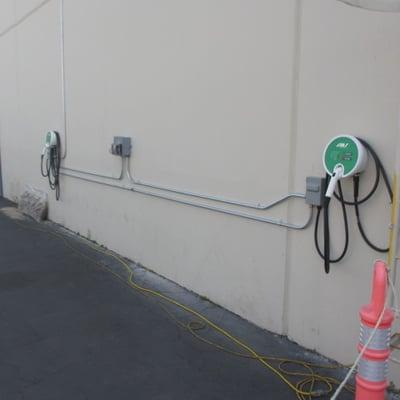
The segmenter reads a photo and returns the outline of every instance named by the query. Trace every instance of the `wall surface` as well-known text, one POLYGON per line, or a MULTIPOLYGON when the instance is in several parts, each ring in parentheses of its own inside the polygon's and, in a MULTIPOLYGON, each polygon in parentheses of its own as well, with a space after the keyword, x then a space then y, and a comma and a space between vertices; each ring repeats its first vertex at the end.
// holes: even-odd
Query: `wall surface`
MULTIPOLYGON (((322 176, 321 151, 332 136, 346 132, 364 137, 376 148, 390 174, 394 174, 399 145, 400 65, 400 15, 361 10, 333 0, 276 1, 254 0, 178 0, 132 1, 64 0, 65 35, 66 135, 63 126, 60 0, 5 0, 0 3, 0 146, 4 191, 7 198, 16 199, 27 184, 49 192, 46 180, 40 176, 39 161, 47 129, 59 130, 68 147, 64 166, 118 176, 120 163, 108 150, 114 134, 133 137, 132 172, 137 178, 205 193, 255 202, 269 202, 291 191, 304 192, 306 175, 322 176)), ((354 358, 358 332, 357 308, 368 300, 372 262, 380 256, 362 242, 355 228, 354 212, 350 211, 350 250, 344 261, 332 267, 332 273, 327 277, 313 246, 313 228, 297 231, 212 212, 64 176, 61 180, 61 200, 57 203, 50 192, 50 218, 138 262, 274 332, 285 334, 299 343, 347 364, 354 358)), ((371 202, 361 208, 371 238, 383 246, 387 241, 390 206, 382 186, 371 202)), ((295 200, 258 214, 301 223, 307 219, 308 208, 302 200, 295 200)), ((343 242, 340 209, 334 205, 332 211, 334 252, 339 251, 343 242)), ((374 171, 371 167, 362 177, 362 188, 372 185, 374 171)), ((351 195, 351 185, 345 184, 345 192, 351 195)))

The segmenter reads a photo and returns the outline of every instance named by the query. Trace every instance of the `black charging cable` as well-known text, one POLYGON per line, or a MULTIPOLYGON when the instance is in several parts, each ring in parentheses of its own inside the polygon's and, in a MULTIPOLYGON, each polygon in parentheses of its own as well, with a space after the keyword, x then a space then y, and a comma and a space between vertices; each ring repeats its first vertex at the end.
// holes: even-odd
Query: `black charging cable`
POLYGON ((60 185, 59 181, 61 158, 61 143, 60 136, 58 132, 54 132, 56 136, 56 146, 50 146, 47 150, 46 148, 46 153, 41 155, 41 172, 42 176, 48 178, 49 185, 51 189, 55 191, 57 201, 60 197, 60 185))
POLYGON ((358 228, 361 235, 366 244, 371 248, 376 251, 382 253, 386 253, 389 251, 389 247, 385 248, 382 248, 377 246, 370 241, 366 234, 362 224, 361 221, 359 209, 358 195, 359 187, 359 177, 355 175, 354 180, 354 205, 357 223, 358 228))
POLYGON ((375 163, 376 175, 375 181, 373 186, 369 193, 362 199, 359 199, 360 174, 358 174, 353 177, 353 184, 354 188, 353 195, 354 199, 353 202, 346 202, 346 204, 354 206, 356 216, 357 224, 359 231, 363 239, 368 246, 374 250, 381 253, 386 253, 389 251, 389 247, 383 248, 379 247, 371 242, 366 233, 361 220, 360 211, 359 206, 367 200, 373 196, 377 189, 380 179, 382 175, 384 182, 391 204, 393 201, 393 192, 389 180, 387 173, 380 159, 372 147, 365 140, 358 138, 358 139, 368 151, 374 160, 375 163))
MULTIPOLYGON (((339 197, 342 201, 340 201, 341 205, 344 225, 345 237, 345 241, 343 249, 341 253, 337 258, 331 259, 330 240, 329 208, 330 203, 331 199, 325 196, 325 202, 323 207, 318 207, 317 212, 316 221, 314 231, 314 240, 317 251, 320 256, 324 261, 324 268, 327 275, 330 271, 330 264, 340 262, 344 257, 347 252, 349 243, 349 230, 347 213, 346 206, 343 199, 343 195, 342 186, 340 181, 338 181, 339 197), (324 232, 324 250, 322 253, 319 243, 318 236, 320 216, 323 208, 324 232)), ((326 184, 325 191, 328 186, 330 178, 327 174, 326 180, 326 184)))

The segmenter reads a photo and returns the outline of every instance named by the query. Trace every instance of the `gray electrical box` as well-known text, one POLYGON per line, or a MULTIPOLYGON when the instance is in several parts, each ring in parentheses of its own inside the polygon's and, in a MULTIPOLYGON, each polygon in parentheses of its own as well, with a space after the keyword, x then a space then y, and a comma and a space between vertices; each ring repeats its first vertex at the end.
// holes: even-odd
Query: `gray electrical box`
POLYGON ((131 156, 131 152, 132 146, 130 137, 116 136, 115 136, 110 150, 112 154, 117 155, 123 157, 129 157, 131 156))
POLYGON ((306 177, 306 203, 315 206, 323 206, 325 197, 325 193, 326 179, 321 177, 306 177))

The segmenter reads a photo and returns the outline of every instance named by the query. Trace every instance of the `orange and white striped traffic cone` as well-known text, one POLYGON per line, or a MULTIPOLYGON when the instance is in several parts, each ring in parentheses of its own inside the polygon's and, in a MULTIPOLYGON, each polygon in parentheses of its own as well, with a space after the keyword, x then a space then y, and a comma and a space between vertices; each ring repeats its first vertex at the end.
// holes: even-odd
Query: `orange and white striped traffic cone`
POLYGON ((388 362, 390 354, 390 346, 391 328, 394 318, 394 314, 392 310, 388 308, 384 310, 386 301, 388 272, 384 261, 377 261, 374 267, 374 271, 371 302, 367 305, 361 307, 360 314, 361 323, 360 338, 358 349, 360 352, 364 347, 370 337, 383 312, 383 316, 374 336, 368 345, 360 361, 356 378, 356 400, 384 400, 386 391, 388 384, 387 376, 388 372, 388 362))

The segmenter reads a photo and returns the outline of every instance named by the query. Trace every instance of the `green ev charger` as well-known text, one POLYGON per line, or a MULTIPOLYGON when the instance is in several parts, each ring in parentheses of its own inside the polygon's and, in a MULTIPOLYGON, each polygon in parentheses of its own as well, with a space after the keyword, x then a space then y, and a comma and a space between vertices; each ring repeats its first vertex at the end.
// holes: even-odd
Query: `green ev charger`
POLYGON ((61 159, 61 143, 59 133, 55 131, 48 131, 45 138, 45 144, 41 156, 41 172, 42 176, 47 178, 49 183, 50 189, 55 190, 56 196, 56 200, 59 200, 60 192, 59 178, 61 159))
MULTIPOLYGON (((391 203, 393 202, 393 192, 388 175, 379 157, 373 148, 366 140, 349 135, 340 135, 331 139, 325 148, 322 159, 327 178, 321 189, 325 191, 325 200, 318 206, 314 232, 314 242, 318 253, 324 261, 325 272, 329 273, 331 264, 340 262, 344 257, 349 247, 349 221, 347 215, 346 206, 354 207, 358 230, 365 243, 373 250, 382 253, 387 253, 390 248, 376 245, 370 240, 364 227, 359 206, 370 200, 376 191, 382 177, 391 203), (329 206, 331 201, 331 197, 335 197, 340 203, 343 215, 344 233, 343 237, 344 241, 343 251, 331 258, 329 206), (371 188, 364 196, 360 197, 360 185, 361 173, 365 170, 369 156, 373 159, 375 166, 375 179, 371 188), (349 199, 349 194, 345 200, 340 179, 352 177, 353 183, 353 199, 349 199), (321 214, 323 218, 323 247, 319 243, 319 225, 321 214)), ((335 222, 339 219, 335 213, 335 222)))
POLYGON ((50 131, 46 133, 45 146, 43 150, 43 153, 51 147, 57 146, 57 133, 54 131, 50 131))
POLYGON ((366 149, 359 139, 350 135, 340 135, 333 138, 326 146, 323 155, 323 164, 326 171, 331 177, 325 196, 331 198, 335 190, 338 180, 356 175, 362 172, 366 166, 368 158, 368 154, 366 149))
MULTIPOLYGON (((368 158, 368 151, 364 144, 365 142, 353 136, 347 135, 341 135, 333 138, 327 145, 323 153, 323 164, 327 174, 327 185, 324 204, 318 208, 314 236, 315 245, 319 254, 324 261, 325 272, 329 274, 330 268, 330 264, 339 262, 343 258, 347 251, 349 240, 348 220, 346 209, 346 203, 343 197, 342 188, 340 181, 341 179, 353 176, 353 179, 357 181, 357 189, 354 193, 358 196, 358 188, 359 174, 365 169, 368 158), (332 196, 337 197, 341 203, 344 221, 345 231, 345 244, 342 252, 337 258, 331 258, 329 210, 330 201, 332 196), (318 229, 321 211, 323 212, 324 241, 323 249, 321 249, 318 243, 318 229), (334 193, 337 185, 340 193, 338 194, 334 193)), ((354 204, 358 202, 356 198, 354 204)))

